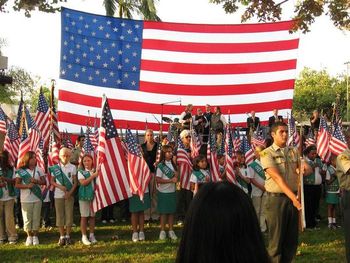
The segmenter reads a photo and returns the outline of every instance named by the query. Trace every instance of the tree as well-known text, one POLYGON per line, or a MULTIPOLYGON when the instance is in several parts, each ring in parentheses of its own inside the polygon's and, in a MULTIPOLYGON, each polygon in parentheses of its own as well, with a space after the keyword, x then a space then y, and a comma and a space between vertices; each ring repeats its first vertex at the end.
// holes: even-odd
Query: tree
MULTIPOLYGON (((13 4, 11 3, 12 8, 16 11, 24 10, 25 14, 25 16, 29 17, 32 15, 30 14, 36 7, 40 11, 50 13, 55 13, 55 12, 60 10, 60 6, 59 3, 65 2, 68 0, 52 0, 49 4, 49 1, 43 0, 15 0, 13 4)), ((0 13, 3 12, 8 12, 9 7, 8 4, 9 0, 0 0, 0 13)))
MULTIPOLYGON (((301 0, 296 2, 294 13, 295 24, 294 31, 301 29, 304 33, 309 31, 310 25, 314 22, 316 18, 324 14, 328 15, 336 27, 340 29, 350 30, 350 0, 301 0)), ((260 21, 269 22, 281 20, 282 5, 291 0, 281 0, 277 3, 273 0, 267 0, 263 1, 259 0, 209 0, 211 3, 220 4, 222 5, 226 13, 234 13, 241 7, 246 8, 241 18, 242 22, 247 21, 255 16, 260 21)))
POLYGON ((324 70, 318 71, 308 68, 304 68, 296 81, 295 85, 293 107, 294 115, 299 116, 299 119, 308 116, 310 117, 313 110, 318 110, 326 114, 331 118, 333 105, 335 102, 337 94, 341 95, 339 103, 342 117, 346 116, 346 76, 332 77, 324 70))
POLYGON ((155 7, 154 0, 104 0, 103 4, 105 7, 107 17, 108 16, 113 16, 116 12, 118 6, 118 17, 123 18, 132 18, 135 12, 140 15, 146 20, 160 21, 160 19, 157 15, 157 12, 155 7))
POLYGON ((38 77, 32 78, 30 74, 22 68, 16 67, 11 67, 6 73, 13 78, 13 82, 11 85, 7 85, 0 88, 0 102, 3 103, 10 103, 10 104, 19 102, 20 97, 22 91, 23 97, 25 101, 28 101, 30 98, 38 81, 38 77))
MULTIPOLYGON (((32 106, 30 108, 32 113, 36 113, 37 111, 38 101, 39 99, 40 89, 36 89, 32 95, 28 104, 32 106)), ((41 87, 44 96, 49 105, 50 105, 50 102, 51 92, 50 88, 46 87, 41 87)), ((57 98, 55 98, 55 105, 57 105, 57 98)))

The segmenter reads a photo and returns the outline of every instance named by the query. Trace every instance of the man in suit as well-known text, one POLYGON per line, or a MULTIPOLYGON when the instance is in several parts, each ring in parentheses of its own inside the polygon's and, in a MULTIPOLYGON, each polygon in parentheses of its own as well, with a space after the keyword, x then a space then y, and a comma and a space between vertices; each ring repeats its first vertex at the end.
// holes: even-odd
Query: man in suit
POLYGON ((258 116, 257 118, 255 115, 255 111, 252 110, 250 113, 250 117, 247 118, 247 128, 249 133, 249 130, 255 131, 260 124, 260 120, 258 116))
POLYGON ((273 111, 273 116, 269 117, 269 122, 268 124, 271 129, 271 126, 276 122, 283 122, 283 117, 280 115, 278 115, 278 111, 279 110, 275 109, 273 111))

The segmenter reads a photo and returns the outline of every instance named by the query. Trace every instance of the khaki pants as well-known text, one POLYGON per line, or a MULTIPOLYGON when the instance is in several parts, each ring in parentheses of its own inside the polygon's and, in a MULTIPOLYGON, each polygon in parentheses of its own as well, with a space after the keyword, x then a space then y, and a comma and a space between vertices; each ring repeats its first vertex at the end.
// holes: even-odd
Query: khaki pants
POLYGON ((39 230, 40 224, 41 213, 42 201, 36 201, 38 202, 33 202, 29 203, 21 202, 23 220, 24 222, 24 231, 35 231, 39 230))
POLYGON ((55 198, 56 221, 56 227, 61 227, 66 226, 71 227, 73 223, 73 217, 74 201, 74 197, 71 196, 71 197, 67 199, 61 198, 55 198))
POLYGON ((7 201, 0 201, 0 240, 1 240, 5 241, 7 236, 9 242, 18 240, 17 239, 17 234, 15 226, 14 209, 14 205, 15 199, 11 199, 7 201))
POLYGON ((256 212, 259 222, 261 231, 264 232, 267 230, 266 221, 265 210, 265 206, 266 198, 263 194, 263 196, 252 196, 252 202, 256 212))

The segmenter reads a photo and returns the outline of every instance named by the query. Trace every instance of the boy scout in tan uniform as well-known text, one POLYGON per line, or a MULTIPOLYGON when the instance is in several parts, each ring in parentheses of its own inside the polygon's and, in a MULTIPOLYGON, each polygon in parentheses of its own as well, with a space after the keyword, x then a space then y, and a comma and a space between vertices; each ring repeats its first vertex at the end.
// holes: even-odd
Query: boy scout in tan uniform
POLYGON ((265 187, 267 193, 266 202, 266 218, 268 229, 268 237, 269 243, 268 248, 268 252, 271 258, 271 262, 291 262, 295 255, 298 242, 298 212, 301 208, 301 205, 297 199, 298 177, 298 173, 300 165, 300 155, 297 148, 286 146, 288 135, 288 128, 285 123, 277 122, 272 125, 271 130, 271 134, 274 140, 272 145, 260 153, 262 167, 265 171, 266 180, 265 187))
MULTIPOLYGON (((345 245, 347 262, 350 262, 350 150, 347 149, 339 155, 338 154, 336 165, 336 173, 339 181, 341 192, 341 204, 343 209, 344 223, 345 245)), ((348 147, 350 146, 350 133, 348 130, 345 135, 348 147)))

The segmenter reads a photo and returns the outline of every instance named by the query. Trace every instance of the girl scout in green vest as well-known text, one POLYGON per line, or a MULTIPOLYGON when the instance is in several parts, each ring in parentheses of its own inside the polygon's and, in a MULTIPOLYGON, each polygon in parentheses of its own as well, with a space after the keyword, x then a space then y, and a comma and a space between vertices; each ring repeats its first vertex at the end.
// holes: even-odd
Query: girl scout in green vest
POLYGON ((328 228, 333 229, 337 228, 338 226, 336 223, 336 207, 339 203, 339 183, 338 179, 336 175, 336 155, 331 155, 330 160, 331 164, 328 166, 326 174, 326 202, 328 205, 328 228))
POLYGON ((16 182, 15 187, 20 189, 20 197, 21 201, 22 213, 24 224, 24 229, 27 233, 27 238, 25 244, 27 246, 35 245, 39 245, 39 240, 37 235, 40 224, 42 201, 43 199, 41 190, 40 185, 46 185, 44 174, 40 168, 36 166, 36 156, 34 152, 28 151, 20 161, 19 168, 16 172, 16 182))
POLYGON ((174 214, 176 211, 176 185, 178 178, 178 174, 175 163, 173 161, 173 148, 167 144, 162 147, 159 164, 158 164, 156 172, 157 194, 158 199, 157 208, 160 215, 160 221, 161 229, 159 237, 160 240, 165 240, 166 236, 165 227, 167 220, 169 227, 169 238, 173 240, 178 239, 174 231, 173 232, 174 214))
POLYGON ((8 152, 4 151, 0 157, 0 245, 8 239, 9 244, 15 244, 17 240, 17 234, 15 226, 14 209, 14 205, 16 196, 14 186, 15 182, 14 171, 13 167, 9 163, 8 152))
POLYGON ((190 179, 191 185, 191 189, 193 189, 194 196, 198 191, 199 189, 201 184, 211 181, 210 175, 210 171, 207 168, 208 164, 205 156, 204 155, 200 155, 193 159, 193 170, 190 179))
POLYGON ((80 224, 82 236, 82 243, 85 245, 90 245, 98 242, 97 241, 94 235, 95 223, 95 213, 91 210, 92 205, 92 201, 94 198, 94 180, 98 175, 98 169, 95 171, 93 171, 93 158, 87 154, 82 157, 78 172, 79 189, 78 193, 79 201, 79 207, 81 216, 81 220, 80 224), (90 234, 88 239, 87 235, 87 224, 89 220, 89 228, 90 234))

